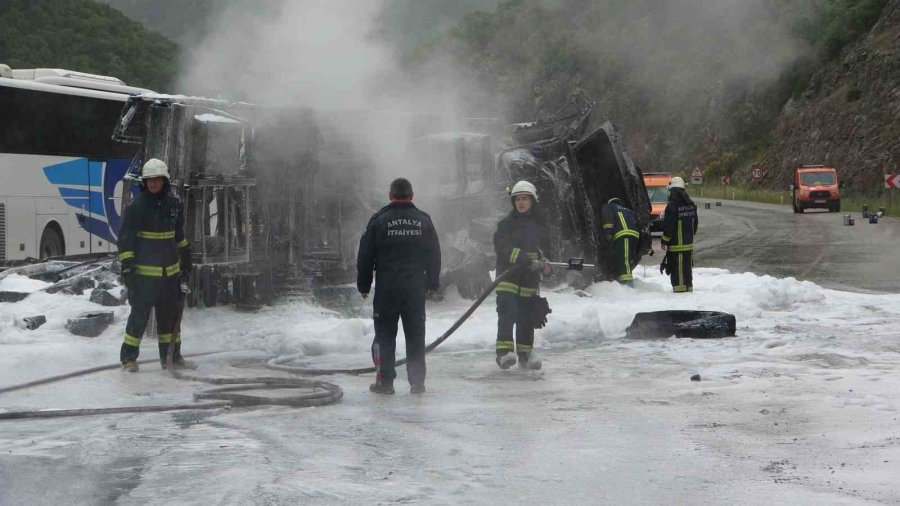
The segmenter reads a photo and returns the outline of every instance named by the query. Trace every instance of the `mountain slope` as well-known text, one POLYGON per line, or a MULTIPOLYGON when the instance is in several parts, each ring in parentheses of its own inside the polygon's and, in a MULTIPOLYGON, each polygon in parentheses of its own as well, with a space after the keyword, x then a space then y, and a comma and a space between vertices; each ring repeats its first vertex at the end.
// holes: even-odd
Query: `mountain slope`
POLYGON ((879 21, 863 39, 844 50, 839 59, 814 75, 802 95, 786 104, 775 125, 775 145, 762 161, 774 184, 784 186, 788 185, 792 169, 797 165, 818 163, 836 166, 855 191, 873 191, 882 187, 882 172, 896 173, 900 168, 900 51, 900 0, 891 0, 885 8, 879 21))
POLYGON ((162 36, 150 31, 113 8, 88 0, 4 0, 0 6, 0 61, 14 68, 63 68, 118 77, 130 85, 145 87, 159 91, 168 91, 177 70, 178 47, 162 36))

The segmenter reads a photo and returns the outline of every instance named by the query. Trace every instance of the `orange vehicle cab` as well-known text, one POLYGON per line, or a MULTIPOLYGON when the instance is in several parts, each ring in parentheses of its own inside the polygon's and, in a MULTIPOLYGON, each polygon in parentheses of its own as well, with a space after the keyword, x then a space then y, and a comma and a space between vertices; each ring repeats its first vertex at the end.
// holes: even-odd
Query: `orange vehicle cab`
POLYGON ((649 199, 651 203, 651 230, 662 231, 662 221, 659 216, 664 211, 668 201, 668 184, 673 177, 671 173, 658 172, 654 173, 643 173, 643 179, 648 192, 649 199))
POLYGON ((791 186, 793 212, 801 213, 810 208, 826 208, 831 212, 839 212, 841 208, 840 203, 841 199, 840 188, 836 168, 819 165, 806 165, 796 168, 791 186))

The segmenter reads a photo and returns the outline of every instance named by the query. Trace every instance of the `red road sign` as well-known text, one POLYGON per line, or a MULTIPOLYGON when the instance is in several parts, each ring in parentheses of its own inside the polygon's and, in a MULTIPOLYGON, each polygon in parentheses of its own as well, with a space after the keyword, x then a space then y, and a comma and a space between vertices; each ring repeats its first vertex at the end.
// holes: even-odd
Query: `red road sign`
POLYGON ((885 188, 900 189, 900 174, 886 174, 884 180, 885 188))
POLYGON ((729 185, 730 183, 730 179, 728 176, 724 176, 721 181, 725 185, 729 185))
POLYGON ((692 179, 693 178, 702 178, 703 174, 702 170, 698 167, 694 168, 691 174, 692 179))
POLYGON ((751 169, 751 177, 754 179, 761 179, 765 174, 765 172, 761 167, 757 166, 752 166, 751 169))

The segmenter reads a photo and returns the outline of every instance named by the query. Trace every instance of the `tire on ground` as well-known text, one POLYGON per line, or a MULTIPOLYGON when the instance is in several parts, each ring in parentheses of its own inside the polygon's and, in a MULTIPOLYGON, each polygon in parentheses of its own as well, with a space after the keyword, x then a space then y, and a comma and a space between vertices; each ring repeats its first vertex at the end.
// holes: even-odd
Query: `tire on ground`
POLYGON ((704 339, 728 337, 734 336, 736 332, 736 321, 735 316, 727 313, 714 311, 673 310, 637 313, 626 331, 626 337, 641 339, 666 338, 673 336, 680 338, 699 338, 704 339))

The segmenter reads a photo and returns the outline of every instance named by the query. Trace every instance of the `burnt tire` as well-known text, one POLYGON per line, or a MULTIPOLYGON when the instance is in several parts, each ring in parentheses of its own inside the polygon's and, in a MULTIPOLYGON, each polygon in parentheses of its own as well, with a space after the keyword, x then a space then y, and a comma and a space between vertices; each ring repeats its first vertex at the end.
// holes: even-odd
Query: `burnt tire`
POLYGON ((46 258, 57 257, 65 255, 65 250, 64 241, 58 228, 51 224, 46 226, 43 231, 41 236, 39 248, 39 258, 44 259, 46 258))
POLYGON ((626 337, 642 339, 667 338, 673 336, 680 338, 690 338, 711 339, 735 336, 736 330, 736 317, 728 313, 713 311, 670 310, 641 313, 636 314, 631 324, 626 330, 626 337))

